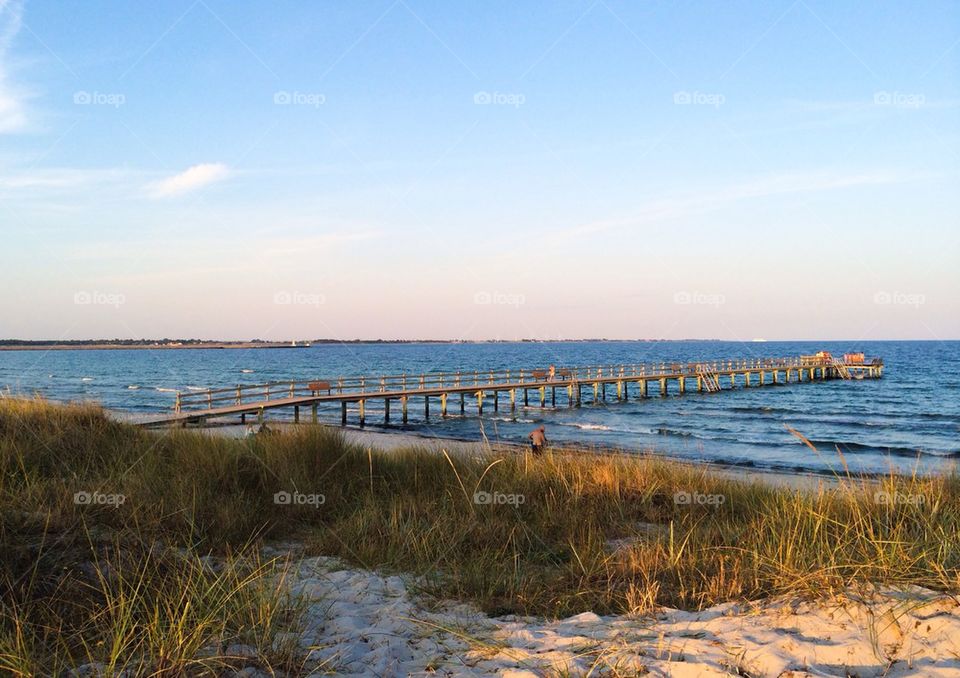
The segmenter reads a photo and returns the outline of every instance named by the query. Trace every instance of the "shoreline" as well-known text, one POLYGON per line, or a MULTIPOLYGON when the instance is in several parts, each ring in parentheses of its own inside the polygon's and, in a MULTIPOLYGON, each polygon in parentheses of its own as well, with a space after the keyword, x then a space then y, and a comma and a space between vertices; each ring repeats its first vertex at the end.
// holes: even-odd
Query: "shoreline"
POLYGON ((124 344, 102 343, 62 344, 20 344, 0 345, 0 351, 56 351, 79 350, 179 350, 202 349, 248 349, 311 348, 310 342, 297 342, 296 344, 279 342, 202 342, 186 344, 173 343, 165 344, 124 344))
MULTIPOLYGON (((773 487, 814 491, 822 487, 834 488, 840 485, 841 476, 813 471, 791 471, 713 462, 706 460, 696 461, 670 456, 652 449, 641 450, 611 449, 596 446, 591 448, 559 445, 553 445, 552 450, 566 454, 593 455, 601 457, 648 457, 666 463, 680 465, 692 470, 738 482, 763 482, 773 487)), ((342 432, 347 442, 386 452, 415 448, 438 453, 445 451, 452 454, 524 453, 528 446, 516 442, 475 440, 438 436, 422 432, 376 430, 318 424, 329 429, 342 432)), ((192 431, 235 438, 242 438, 257 427, 253 424, 224 423, 186 429, 192 431)), ((268 428, 281 431, 314 425, 269 421, 268 428)), ((886 476, 862 474, 854 477, 873 483, 886 476)))

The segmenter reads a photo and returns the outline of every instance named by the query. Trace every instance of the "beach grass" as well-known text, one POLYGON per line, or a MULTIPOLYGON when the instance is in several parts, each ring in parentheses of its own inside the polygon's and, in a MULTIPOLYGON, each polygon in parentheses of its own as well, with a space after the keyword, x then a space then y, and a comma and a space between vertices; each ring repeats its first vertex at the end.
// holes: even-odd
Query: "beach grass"
POLYGON ((487 612, 564 616, 580 612, 644 614, 662 606, 690 609, 787 593, 818 597, 860 586, 919 586, 960 593, 960 480, 957 476, 861 478, 844 473, 818 490, 792 489, 732 478, 649 455, 598 455, 557 448, 542 456, 496 448, 452 454, 413 449, 385 452, 350 443, 335 429, 308 426, 240 440, 184 430, 152 432, 110 420, 98 407, 0 399, 0 671, 21 675, 48 674, 91 661, 142 668, 159 676, 214 671, 231 661, 226 649, 235 644, 256 648, 260 665, 295 673, 296 658, 274 650, 274 631, 297 623, 296 602, 287 598, 283 578, 287 563, 260 558, 263 543, 294 541, 307 553, 338 556, 352 565, 413 574, 421 590, 436 596, 471 601, 487 612))

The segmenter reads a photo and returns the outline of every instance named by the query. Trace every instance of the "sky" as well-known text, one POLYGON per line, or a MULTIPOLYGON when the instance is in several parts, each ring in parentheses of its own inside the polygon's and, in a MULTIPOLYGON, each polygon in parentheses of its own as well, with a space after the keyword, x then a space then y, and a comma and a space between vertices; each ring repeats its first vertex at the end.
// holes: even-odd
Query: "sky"
POLYGON ((55 339, 191 337, 209 339, 574 339, 579 338, 960 339, 960 4, 953 2, 637 2, 582 0, 464 3, 412 0, 253 3, 203 0, 147 3, 0 0, 0 338, 55 339))

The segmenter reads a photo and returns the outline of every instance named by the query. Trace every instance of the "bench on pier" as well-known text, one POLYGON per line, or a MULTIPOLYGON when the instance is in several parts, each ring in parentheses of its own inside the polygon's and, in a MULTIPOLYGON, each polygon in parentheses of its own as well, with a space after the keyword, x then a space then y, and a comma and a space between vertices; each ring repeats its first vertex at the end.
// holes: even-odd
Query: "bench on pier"
POLYGON ((324 381, 312 381, 308 383, 308 388, 314 396, 320 395, 320 391, 326 391, 327 395, 332 394, 332 388, 330 382, 324 381))

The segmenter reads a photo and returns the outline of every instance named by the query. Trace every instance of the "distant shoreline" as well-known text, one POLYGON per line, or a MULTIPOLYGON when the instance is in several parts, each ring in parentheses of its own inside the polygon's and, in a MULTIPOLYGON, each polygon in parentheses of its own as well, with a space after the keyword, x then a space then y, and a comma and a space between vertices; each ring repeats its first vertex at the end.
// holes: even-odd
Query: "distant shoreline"
POLYGON ((682 340, 648 339, 619 340, 603 339, 540 340, 532 339, 506 340, 406 339, 323 339, 287 341, 211 341, 190 339, 136 340, 80 340, 68 341, 22 340, 8 339, 0 341, 0 351, 47 350, 113 350, 132 349, 136 350, 161 349, 246 349, 269 348, 308 348, 315 345, 358 344, 382 345, 421 344, 550 343, 560 342, 571 343, 619 342, 628 341, 650 343, 676 341, 692 341, 707 342, 720 340, 686 339, 682 340))
POLYGON ((310 342, 283 343, 279 342, 226 342, 158 343, 102 343, 88 342, 66 343, 39 343, 5 344, 0 344, 0 351, 39 351, 62 350, 175 350, 198 349, 263 349, 286 348, 310 348, 310 342))

